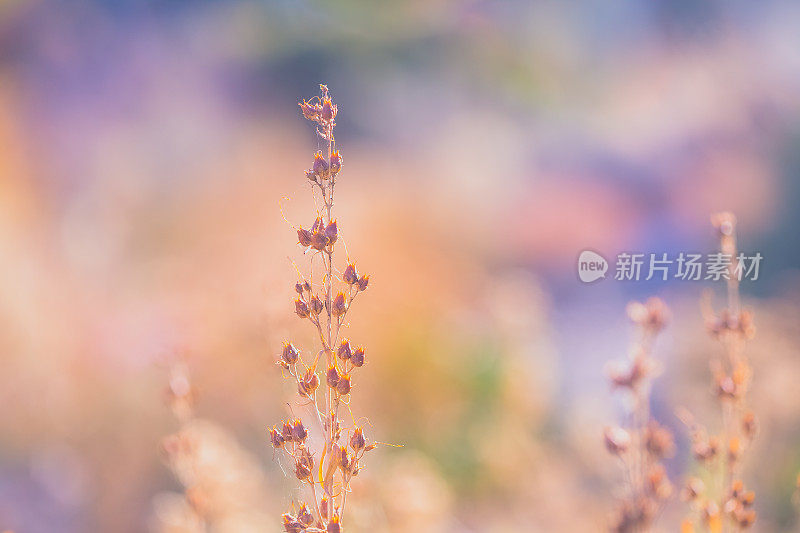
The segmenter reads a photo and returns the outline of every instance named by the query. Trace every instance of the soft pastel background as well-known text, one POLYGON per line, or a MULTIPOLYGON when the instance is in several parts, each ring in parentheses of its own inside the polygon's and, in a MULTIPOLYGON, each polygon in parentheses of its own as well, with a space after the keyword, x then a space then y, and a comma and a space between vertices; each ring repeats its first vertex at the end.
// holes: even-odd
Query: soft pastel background
MULTIPOLYGON (((0 526, 22 533, 167 531, 171 493, 180 489, 158 452, 161 439, 178 427, 163 398, 171 362, 182 353, 199 392, 198 429, 219 445, 214 464, 244 516, 220 531, 275 531, 296 487, 268 446, 264 429, 287 414, 292 391, 272 363, 285 337, 310 348, 311 334, 292 314, 293 261, 303 262, 291 225, 310 224, 314 209, 304 173, 317 142, 295 103, 327 82, 340 106, 338 140, 346 161, 336 198, 339 221, 349 252, 372 277, 371 289, 353 310, 351 337, 367 344, 369 363, 357 381, 352 412, 369 418, 371 436, 403 448, 380 447, 360 477, 351 504, 350 531, 413 532, 598 531, 618 491, 618 466, 602 448, 600 429, 620 414, 603 374, 605 361, 625 355, 631 330, 623 314, 626 301, 658 293, 673 309, 673 322, 656 349, 665 366, 653 399, 656 416, 678 433, 680 451, 668 466, 676 481, 689 469, 686 435, 673 410, 688 404, 715 425, 706 361, 717 347, 705 337, 698 304, 703 283, 578 283, 576 255, 587 246, 611 257, 619 251, 711 251, 715 245, 707 216, 722 207, 738 213, 743 248, 765 254, 761 279, 742 288, 760 331, 750 348, 755 368, 754 403, 762 428, 746 477, 758 494, 758 531, 794 531, 799 525, 791 498, 800 461, 800 307, 798 225, 800 221, 800 5, 791 1, 620 0, 604 2, 447 1, 383 2, 276 0, 4 1, 0 1, 0 526)), ((675 502, 663 517, 664 531, 672 531, 684 507, 675 502)))

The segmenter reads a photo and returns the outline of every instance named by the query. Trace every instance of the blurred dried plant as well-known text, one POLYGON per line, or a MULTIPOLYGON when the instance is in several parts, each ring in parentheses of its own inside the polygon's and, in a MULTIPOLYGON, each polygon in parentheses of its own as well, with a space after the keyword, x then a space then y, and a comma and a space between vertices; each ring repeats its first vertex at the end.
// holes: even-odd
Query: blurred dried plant
POLYGON ((162 439, 162 451, 164 460, 184 489, 184 494, 169 492, 158 494, 154 500, 154 523, 152 529, 161 533, 198 533, 208 531, 237 533, 269 530, 268 515, 262 510, 267 493, 262 472, 256 459, 241 447, 228 431, 209 421, 199 419, 194 416, 196 392, 189 379, 185 361, 172 364, 167 392, 167 400, 180 424, 179 431, 162 439))
POLYGON ((270 440, 275 449, 287 454, 294 466, 294 475, 310 490, 311 504, 300 502, 282 516, 284 529, 289 533, 318 532, 337 533, 341 531, 350 481, 361 470, 363 455, 376 446, 367 443, 362 426, 345 427, 339 417, 342 406, 349 407, 353 373, 365 364, 365 350, 340 337, 340 330, 357 295, 367 289, 370 277, 358 272, 354 263, 349 261, 341 273, 334 265, 334 248, 339 240, 339 229, 333 214, 335 184, 342 166, 342 157, 336 146, 333 130, 338 110, 326 86, 320 85, 321 95, 299 104, 304 117, 316 124, 316 132, 325 144, 325 150, 315 152, 312 167, 304 173, 312 185, 312 191, 320 193, 322 205, 311 227, 297 229, 298 243, 306 249, 309 258, 308 277, 302 275, 296 284, 295 313, 303 320, 309 321, 316 330, 320 345, 315 355, 306 361, 293 343, 285 342, 277 363, 296 383, 303 405, 308 406, 317 422, 323 438, 320 448, 314 452, 308 427, 300 418, 288 419, 270 430, 270 440), (321 261, 321 274, 315 275, 315 261, 321 261))
POLYGON ((691 431, 693 456, 709 481, 708 491, 700 478, 690 478, 682 494, 693 510, 683 523, 683 531, 693 531, 695 525, 703 524, 710 532, 739 531, 752 525, 757 517, 753 507, 755 492, 746 489, 740 477, 743 458, 757 431, 756 415, 747 407, 747 394, 751 381, 752 369, 744 350, 746 341, 753 338, 755 331, 751 312, 741 308, 737 271, 741 258, 737 257, 736 218, 732 213, 724 212, 712 215, 711 221, 720 240, 720 252, 731 260, 727 276, 727 307, 715 313, 711 305, 711 295, 706 293, 703 300, 703 313, 708 333, 721 344, 721 353, 711 359, 713 390, 721 408, 722 428, 718 435, 710 435, 706 427, 696 422, 689 410, 681 408, 677 414, 691 431))
POLYGON ((608 368, 608 375, 613 387, 624 394, 628 411, 626 424, 604 428, 604 441, 609 452, 620 459, 625 473, 625 494, 611 518, 610 530, 616 532, 636 532, 648 530, 664 503, 672 494, 672 486, 661 463, 662 459, 672 455, 675 449, 672 433, 653 419, 650 413, 650 397, 651 383, 658 370, 658 366, 652 356, 653 344, 658 334, 664 327, 668 319, 668 308, 659 298, 651 298, 646 303, 632 302, 627 306, 627 314, 637 327, 637 336, 630 353, 629 360, 611 363, 608 368))

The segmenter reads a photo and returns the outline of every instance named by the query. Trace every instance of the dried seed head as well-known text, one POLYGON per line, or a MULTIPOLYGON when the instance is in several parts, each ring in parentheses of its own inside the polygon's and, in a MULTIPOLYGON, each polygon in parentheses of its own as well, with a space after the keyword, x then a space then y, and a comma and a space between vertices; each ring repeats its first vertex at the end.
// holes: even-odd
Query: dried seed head
POLYGON ((311 247, 319 251, 323 251, 326 248, 330 241, 328 237, 325 234, 323 230, 319 230, 312 233, 311 243, 311 247))
POLYGON ((307 527, 311 525, 314 520, 313 515, 307 505, 303 503, 298 511, 297 519, 302 525, 307 527))
POLYGON ((736 225, 736 216, 729 212, 720 212, 711 215, 711 223, 720 237, 729 237, 733 235, 736 225))
POLYGON ((335 117, 338 111, 337 107, 330 98, 324 98, 321 111, 321 116, 322 120, 328 122, 332 121, 335 117))
POLYGON ((369 275, 362 275, 358 280, 357 284, 358 286, 358 290, 360 291, 364 291, 367 289, 369 282, 369 275))
POLYGON ((283 422, 281 433, 284 441, 288 442, 292 442, 294 439, 293 427, 292 423, 288 420, 283 422))
POLYGON ((303 525, 292 515, 288 513, 282 514, 283 525, 285 532, 290 533, 301 533, 305 529, 303 525))
POLYGON ((326 533, 341 533, 341 529, 338 516, 334 516, 332 520, 327 524, 326 529, 326 533))
POLYGON ((300 107, 304 117, 309 120, 319 120, 322 107, 318 104, 310 103, 304 100, 303 102, 298 104, 300 107))
POLYGON ((604 442, 609 452, 615 455, 620 455, 625 453, 629 448, 631 441, 630 433, 621 427, 606 427, 604 431, 604 442))
POLYGON ((742 528, 747 528, 751 526, 755 521, 757 516, 755 511, 751 509, 747 510, 739 510, 734 514, 734 518, 741 529, 742 528))
POLYGON ((301 482, 309 478, 312 472, 313 465, 310 467, 305 463, 298 458, 295 462, 295 475, 301 482))
POLYGON ((318 216, 313 223, 310 231, 313 233, 323 231, 325 226, 323 218, 318 216))
POLYGON ((269 429, 270 441, 274 448, 281 448, 285 441, 281 433, 277 430, 278 429, 274 427, 269 429))
POLYGON ((628 303, 627 312, 630 319, 635 323, 653 333, 657 333, 665 326, 669 316, 669 312, 667 306, 660 298, 654 297, 648 299, 645 303, 635 302, 628 303))
POLYGON ((722 525, 719 507, 714 501, 707 501, 702 509, 702 517, 710 532, 711 531, 717 532, 721 530, 722 525))
POLYGON ((681 498, 685 501, 693 502, 704 493, 705 487, 703 482, 700 478, 692 477, 688 481, 681 493, 681 498))
POLYGON ((323 496, 320 502, 319 510, 322 519, 327 520, 330 514, 330 503, 327 496, 323 496))
POLYGON ((731 400, 740 395, 740 389, 736 384, 732 377, 723 375, 715 377, 716 385, 716 393, 718 397, 724 400, 731 400))
POLYGON ((338 292, 333 301, 332 306, 332 312, 333 316, 338 317, 343 315, 346 311, 346 301, 345 296, 342 292, 338 292))
POLYGON ((347 470, 348 465, 350 464, 350 460, 346 446, 334 445, 334 458, 336 462, 343 470, 347 470))
POLYGON ((634 389, 649 375, 653 372, 653 364, 643 353, 637 355, 631 362, 615 361, 610 363, 606 368, 606 372, 613 387, 634 389))
POLYGON ((653 456, 658 459, 670 457, 674 454, 675 448, 674 440, 671 432, 666 428, 657 423, 655 420, 651 420, 648 425, 645 431, 645 441, 648 452, 653 456))
POLYGON ((742 432, 747 439, 751 439, 755 436, 757 429, 757 424, 755 416, 753 412, 749 411, 743 416, 741 424, 742 428, 742 432))
POLYGON ((332 175, 335 175, 340 172, 342 164, 342 158, 340 152, 334 150, 330 159, 330 170, 332 175))
POLYGON ((738 437, 734 437, 729 438, 728 453, 728 459, 729 463, 734 463, 739 459, 741 452, 741 443, 738 437))
POLYGON ((338 238, 338 226, 336 220, 332 220, 327 226, 324 231, 325 236, 328 238, 330 244, 334 244, 338 238))
POLYGON ((343 275, 343 279, 347 284, 352 286, 358 282, 358 274, 355 265, 351 263, 346 268, 343 275))
POLYGON ((362 367, 365 361, 365 350, 363 347, 359 347, 352 353, 351 360, 352 364, 356 367, 362 367))
POLYGON ((300 295, 304 294, 303 293, 304 287, 302 283, 298 282, 295 285, 295 292, 296 292, 300 295))
POLYGON ((337 355, 341 360, 345 361, 351 358, 352 352, 352 348, 349 340, 345 339, 341 343, 337 350, 337 355))
POLYGON ((283 348, 281 356, 281 360, 289 365, 295 364, 299 357, 299 351, 289 342, 284 342, 283 348))
POLYGON ((295 311, 297 315, 301 318, 308 318, 309 314, 309 308, 305 301, 299 298, 295 299, 295 311))
POLYGON ((301 246, 306 247, 310 246, 312 242, 312 233, 307 230, 303 228, 297 229, 298 241, 301 246))
POLYGON ((310 282, 308 281, 304 281, 303 285, 303 289, 308 292, 310 292, 312 288, 310 282))
POLYGON ((707 440, 697 439, 692 448, 695 458, 699 461, 710 461, 715 457, 718 451, 719 447, 718 439, 714 437, 711 437, 707 440))
POLYGON ((314 295, 311 300, 310 310, 314 315, 318 315, 324 310, 324 305, 320 298, 316 295, 314 295))
POLYGON ((337 392, 341 395, 345 395, 349 393, 351 389, 351 380, 349 374, 341 375, 336 386, 337 392))
POLYGON ((319 379, 316 373, 310 368, 309 368, 303 378, 298 384, 298 392, 303 396, 307 396, 309 397, 313 395, 319 384, 319 379))
POLYGON ((360 427, 356 427, 353 432, 350 439, 350 447, 356 452, 358 452, 365 447, 365 438, 363 434, 363 429, 360 427))
POLYGON ((326 376, 326 381, 329 387, 333 388, 337 388, 340 378, 340 376, 335 366, 330 366, 327 371, 326 376))
POLYGON ((657 499, 662 500, 668 499, 672 493, 672 486, 666 475, 666 472, 663 465, 658 464, 651 468, 647 475, 647 489, 650 494, 657 499))
POLYGON ((302 422, 298 417, 294 422, 292 426, 292 432, 293 440, 297 442, 301 442, 305 440, 308 435, 307 431, 302 422))
POLYGON ((329 166, 322 153, 319 151, 315 153, 313 165, 312 169, 314 174, 320 179, 327 179, 329 176, 329 166))
POLYGON ((308 449, 305 445, 301 444, 298 449, 295 456, 296 475, 299 479, 303 480, 309 477, 314 468, 314 461, 313 457, 308 449), (301 477, 302 472, 306 474, 301 477))

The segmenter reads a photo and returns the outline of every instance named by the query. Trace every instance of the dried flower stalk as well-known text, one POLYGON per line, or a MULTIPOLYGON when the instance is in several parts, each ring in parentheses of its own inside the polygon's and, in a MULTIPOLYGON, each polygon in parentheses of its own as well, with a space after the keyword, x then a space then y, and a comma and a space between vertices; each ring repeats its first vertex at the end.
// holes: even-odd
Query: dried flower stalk
POLYGON ((738 278, 736 274, 737 260, 736 219, 732 213, 723 212, 712 216, 711 221, 720 240, 720 251, 731 259, 727 280, 727 307, 715 313, 710 304, 710 294, 704 298, 703 312, 707 329, 712 337, 720 343, 723 353, 711 360, 714 392, 721 408, 722 430, 718 436, 709 435, 707 429, 694 421, 694 417, 684 408, 677 414, 689 428, 692 438, 694 459, 708 471, 709 479, 715 480, 707 495, 700 479, 691 478, 683 492, 684 499, 691 505, 692 513, 684 522, 684 531, 694 531, 694 523, 702 523, 710 532, 740 531, 752 525, 756 518, 756 513, 752 508, 755 496, 754 492, 746 490, 740 478, 743 457, 756 433, 755 415, 747 407, 746 395, 751 381, 751 366, 744 352, 746 341, 753 338, 755 331, 751 312, 741 309, 738 278))
POLYGON ((298 243, 307 251, 309 259, 309 276, 296 281, 294 309, 299 318, 312 324, 319 340, 319 348, 312 360, 306 361, 299 350, 289 341, 284 344, 278 363, 296 384, 298 393, 313 413, 323 438, 320 450, 314 452, 307 427, 300 418, 290 419, 270 429, 270 440, 275 449, 285 453, 293 463, 295 477, 310 489, 311 505, 302 502, 282 516, 284 530, 290 533, 315 532, 337 533, 341 531, 351 479, 360 472, 364 454, 376 446, 366 442, 363 427, 345 428, 339 417, 341 406, 347 403, 354 384, 352 378, 355 371, 366 363, 364 347, 354 347, 349 340, 340 338, 340 330, 357 295, 367 289, 370 277, 360 274, 350 261, 341 273, 335 268, 335 248, 340 236, 337 221, 333 218, 334 188, 342 167, 342 157, 336 146, 334 130, 338 110, 326 86, 320 85, 321 95, 299 104, 305 118, 316 124, 317 135, 324 141, 325 149, 315 153, 312 167, 304 172, 314 191, 319 190, 323 205, 310 228, 297 228, 298 243), (321 281, 315 281, 314 262, 318 257, 322 263, 321 281))
POLYGON ((629 419, 625 426, 605 427, 604 438, 606 449, 621 460, 625 473, 626 491, 612 517, 610 530, 618 533, 647 531, 661 508, 672 492, 672 486, 660 461, 674 453, 674 443, 672 433, 652 419, 649 408, 651 384, 658 368, 652 356, 652 350, 655 339, 666 323, 668 316, 667 306, 659 298, 651 298, 646 303, 632 302, 627 307, 627 314, 637 327, 637 335, 629 360, 610 364, 608 373, 612 386, 626 395, 627 404, 630 408, 629 419))

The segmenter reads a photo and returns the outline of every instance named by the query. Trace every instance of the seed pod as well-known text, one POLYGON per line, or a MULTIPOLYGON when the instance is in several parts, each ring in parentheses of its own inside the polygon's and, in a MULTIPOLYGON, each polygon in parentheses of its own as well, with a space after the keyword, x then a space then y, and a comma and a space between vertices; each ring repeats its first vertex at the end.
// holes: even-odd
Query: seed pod
POLYGON ((297 230, 298 242, 301 246, 306 247, 310 246, 312 242, 312 233, 305 229, 301 228, 297 230))
POLYGON ((337 460, 340 467, 344 470, 346 470, 350 463, 350 460, 346 446, 338 446, 336 451, 338 455, 337 460))
POLYGON ((312 226, 310 231, 313 233, 320 232, 318 231, 323 231, 325 226, 324 221, 322 217, 317 217, 314 222, 312 226))
POLYGON ((353 432, 350 439, 350 445, 355 452, 357 452, 364 448, 365 444, 365 439, 363 433, 363 429, 360 427, 356 427, 353 432))
POLYGON ((312 169, 314 173, 318 178, 323 179, 327 179, 329 174, 329 166, 327 162, 321 152, 317 152, 314 157, 314 161, 312 169))
POLYGON ((330 244, 334 244, 337 240, 338 236, 338 226, 336 220, 334 220, 329 223, 325 229, 324 234, 328 239, 330 244))
POLYGON ((347 374, 340 376, 336 387, 338 394, 345 395, 349 393, 351 389, 351 385, 350 376, 347 374))
POLYGON ((310 103, 304 100, 303 102, 298 104, 300 107, 304 117, 309 120, 316 120, 320 117, 320 113, 322 108, 317 104, 310 103))
POLYGON ((358 276, 357 271, 355 265, 351 263, 346 268, 343 275, 343 279, 347 284, 352 286, 358 282, 358 276))
POLYGON ((295 285, 295 290, 298 294, 302 295, 303 291, 303 285, 299 282, 298 281, 295 285))
POLYGON ((365 361, 365 351, 363 347, 359 347, 352 353, 351 360, 352 364, 356 367, 362 367, 365 361))
POLYGON ((741 451, 741 445, 740 441, 738 437, 734 436, 729 439, 728 454, 728 459, 729 463, 734 463, 739 458, 741 451))
POLYGON ((333 388, 337 388, 340 378, 340 376, 335 366, 330 366, 327 371, 326 376, 326 381, 329 387, 333 388))
POLYGON ((307 479, 312 473, 314 466, 314 461, 313 457, 307 448, 303 445, 301 445, 295 459, 295 471, 296 475, 301 481, 307 479))
POLYGON ((698 497, 704 493, 705 489, 704 483, 701 479, 696 477, 691 477, 688 481, 685 487, 681 493, 681 498, 685 501, 691 502, 695 501, 698 497))
POLYGON ((316 295, 314 295, 311 300, 311 307, 310 305, 311 312, 316 315, 320 314, 324 308, 324 305, 320 298, 316 295))
POLYGON ((338 516, 334 516, 331 521, 327 524, 326 529, 326 533, 341 533, 341 529, 338 516))
POLYGON ((270 438, 270 442, 271 442, 274 448, 281 448, 285 441, 282 436, 282 434, 274 427, 269 429, 270 438))
POLYGON ((338 317, 342 315, 346 312, 346 304, 345 295, 340 291, 336 296, 333 301, 332 308, 332 312, 333 316, 338 317))
POLYGON ((648 425, 645 431, 645 441, 648 452, 653 456, 658 459, 671 456, 674 452, 675 447, 673 437, 670 431, 656 422, 655 420, 651 420, 648 425))
POLYGON ((312 472, 312 468, 311 468, 299 459, 295 461, 295 474, 298 479, 302 481, 308 479, 312 472))
POLYGON ((311 244, 312 248, 321 251, 326 248, 330 241, 322 230, 312 233, 311 244))
POLYGON ((304 502, 298 511, 297 520, 304 526, 308 527, 312 524, 314 519, 312 514, 307 505, 304 502))
POLYGON ((299 418, 293 422, 292 430, 293 440, 297 442, 301 442, 305 440, 308 435, 307 431, 302 422, 299 418))
POLYGON ((328 122, 334 119, 338 111, 337 107, 330 98, 326 98, 323 102, 322 107, 320 114, 322 120, 328 122))
POLYGON ((298 391, 302 396, 306 396, 310 397, 314 393, 317 388, 319 384, 319 379, 315 372, 310 368, 306 372, 303 379, 299 382, 298 387, 298 391))
POLYGON ((330 161, 330 170, 332 175, 336 175, 341 170, 342 160, 341 154, 337 151, 334 151, 331 156, 330 161))
POLYGON ((752 412, 747 412, 743 417, 741 422, 742 426, 742 431, 746 438, 751 439, 754 437, 757 430, 757 425, 754 413, 752 412))
POLYGON ((604 431, 604 438, 605 444, 610 453, 616 455, 620 455, 626 452, 630 446, 631 440, 630 434, 624 429, 620 427, 606 427, 604 431))
POLYGON ((294 439, 293 426, 289 420, 283 422, 281 434, 285 442, 292 442, 294 439))
POLYGON ((329 509, 330 505, 327 496, 323 496, 320 502, 319 510, 322 519, 327 520, 329 516, 329 509))
POLYGON ((290 533, 301 533, 305 528, 295 517, 288 513, 282 515, 283 524, 285 532, 290 533))
POLYGON ((307 303, 299 298, 295 300, 295 307, 296 307, 295 311, 297 315, 301 318, 307 318, 309 315, 309 309, 307 303))
POLYGON ((281 356, 282 361, 283 361, 289 365, 296 363, 299 357, 299 352, 290 342, 285 342, 283 348, 281 356))
POLYGON ((341 343, 337 351, 337 355, 341 360, 345 361, 351 358, 352 353, 352 349, 349 340, 345 339, 341 343))
POLYGON ((358 280, 358 290, 360 291, 364 291, 367 289, 369 282, 369 275, 363 275, 365 276, 361 276, 358 280))

